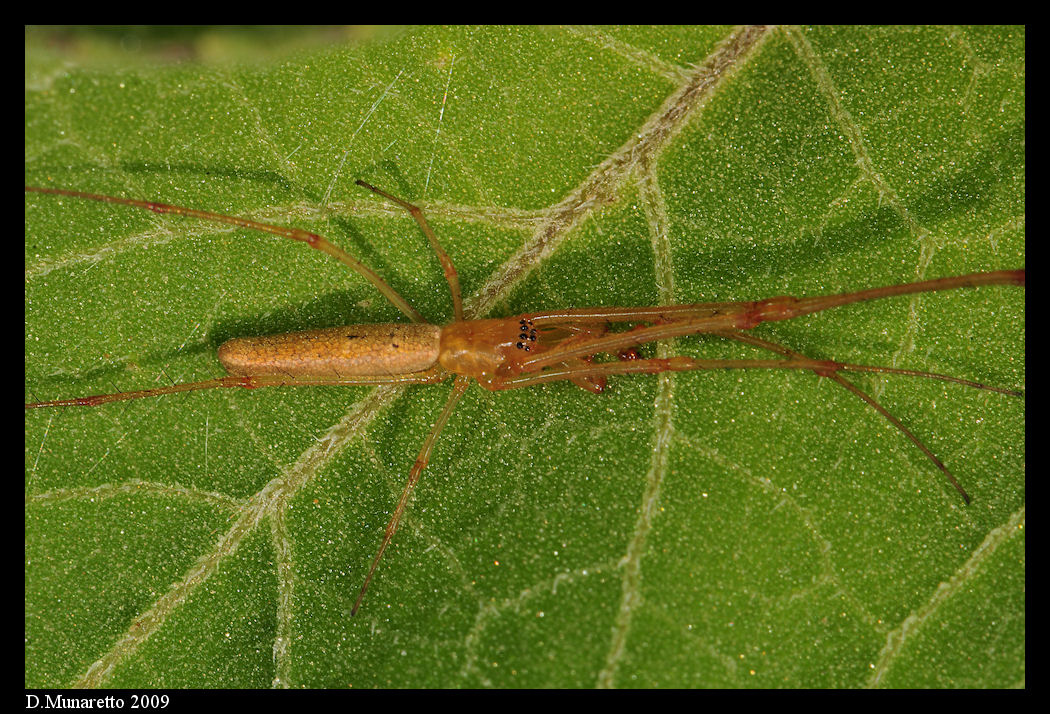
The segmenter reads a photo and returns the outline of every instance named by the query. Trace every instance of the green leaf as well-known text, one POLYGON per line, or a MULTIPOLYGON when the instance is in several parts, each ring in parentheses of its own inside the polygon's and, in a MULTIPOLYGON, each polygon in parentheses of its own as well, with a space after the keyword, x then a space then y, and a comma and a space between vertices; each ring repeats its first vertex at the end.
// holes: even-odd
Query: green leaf
MULTIPOLYGON (((974 499, 968 508, 924 455, 870 407, 832 382, 804 372, 741 370, 614 378, 600 397, 565 383, 497 393, 472 386, 453 414, 358 616, 348 615, 409 469, 451 387, 214 390, 79 409, 26 411, 26 686, 185 687, 1023 687, 1025 682, 1025 399, 902 375, 851 375, 949 466, 974 499)), ((591 305, 642 305, 824 294, 1025 265, 1025 37, 1024 28, 422 28, 362 44, 332 45, 252 64, 65 61, 26 40, 26 183, 162 201, 318 231, 363 259, 434 323, 451 320, 451 302, 439 264, 409 215, 353 184, 359 177, 421 205, 457 266, 472 317, 591 305)), ((405 321, 363 278, 307 246, 262 234, 95 202, 26 194, 25 370, 27 402, 219 377, 216 349, 225 339, 350 323, 405 321)), ((761 327, 755 333, 816 357, 940 372, 1004 387, 1025 389, 1024 289, 994 287, 882 300, 761 327)), ((747 358, 768 355, 738 344, 691 336, 659 348, 660 353, 747 358)))

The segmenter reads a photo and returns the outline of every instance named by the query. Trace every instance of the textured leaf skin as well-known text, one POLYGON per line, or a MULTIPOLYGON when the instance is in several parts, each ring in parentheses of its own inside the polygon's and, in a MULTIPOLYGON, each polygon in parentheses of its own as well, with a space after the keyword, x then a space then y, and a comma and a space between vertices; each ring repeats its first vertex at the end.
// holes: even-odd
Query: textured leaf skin
MULTIPOLYGON (((84 410, 26 413, 26 686, 187 687, 999 687, 1025 685, 1025 400, 901 377, 856 377, 945 461, 974 497, 966 508, 921 454, 845 390, 806 374, 731 372, 619 378, 598 398, 566 384, 494 394, 472 387, 451 420, 360 614, 348 613, 415 453, 449 392, 447 384, 392 392, 353 388, 206 392, 84 410)), ((366 42, 326 45, 256 62, 160 64, 61 58, 27 34, 25 183, 152 199, 298 226, 326 235, 373 266, 431 321, 447 322, 452 310, 440 268, 411 219, 353 184, 360 177, 423 205, 460 271, 469 307, 495 314, 586 305, 656 304, 834 292, 1025 264, 1025 30, 1016 28, 816 28, 770 29, 711 76, 711 89, 674 124, 669 106, 709 58, 742 36, 740 28, 422 28, 366 42), (568 214, 559 209, 583 187, 596 199, 568 214), (643 141, 660 118, 666 138, 643 141)), ((229 337, 402 319, 361 277, 291 241, 118 207, 26 195, 25 398, 49 399, 219 376, 215 348, 229 337)), ((992 288, 884 301, 761 328, 760 333, 813 356, 937 371, 1023 390, 1025 382, 1024 291, 992 288)), ((690 337, 663 348, 669 353, 750 356, 756 352, 690 337)))

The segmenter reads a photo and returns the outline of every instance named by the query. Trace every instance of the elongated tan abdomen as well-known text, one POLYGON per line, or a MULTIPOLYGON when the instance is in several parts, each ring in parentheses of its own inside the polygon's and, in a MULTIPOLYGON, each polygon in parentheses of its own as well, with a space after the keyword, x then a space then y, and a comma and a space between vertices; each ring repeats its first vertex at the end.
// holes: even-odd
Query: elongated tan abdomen
POLYGON ((218 349, 218 359, 231 375, 251 375, 280 374, 294 376, 340 377, 406 374, 426 370, 434 366, 438 359, 441 327, 434 325, 419 323, 346 326, 260 337, 231 339, 218 349))

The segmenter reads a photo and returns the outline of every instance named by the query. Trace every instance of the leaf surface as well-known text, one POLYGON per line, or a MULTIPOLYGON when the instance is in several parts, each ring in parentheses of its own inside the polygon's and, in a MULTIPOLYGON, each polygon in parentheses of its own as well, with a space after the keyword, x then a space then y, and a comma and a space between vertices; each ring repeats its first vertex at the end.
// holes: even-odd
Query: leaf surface
MULTIPOLYGON (((26 685, 134 687, 1023 687, 1025 660, 1025 400, 928 380, 875 374, 850 377, 924 440, 972 494, 968 508, 920 452, 868 406, 833 383, 810 374, 751 370, 615 378, 601 397, 563 383, 493 394, 473 385, 451 418, 358 616, 349 612, 412 462, 451 387, 217 390, 89 408, 26 412, 26 685)), ((359 177, 422 205, 458 269, 471 316, 594 305, 645 305, 832 293, 1025 264, 1025 33, 1019 28, 480 28, 422 28, 367 43, 321 47, 259 64, 100 65, 64 61, 29 42, 26 58, 26 183, 169 202, 321 232, 373 267, 432 322, 451 320, 451 301, 438 262, 405 212, 353 185, 359 177)), ((292 241, 134 209, 26 194, 25 370, 27 402, 220 377, 215 349, 229 337, 405 319, 365 281, 333 260, 292 241)), ((758 334, 815 357, 932 371, 1022 390, 1025 384, 1024 290, 999 287, 876 301, 757 329, 758 334)), ((646 353, 765 358, 756 349, 687 337, 646 353)))

